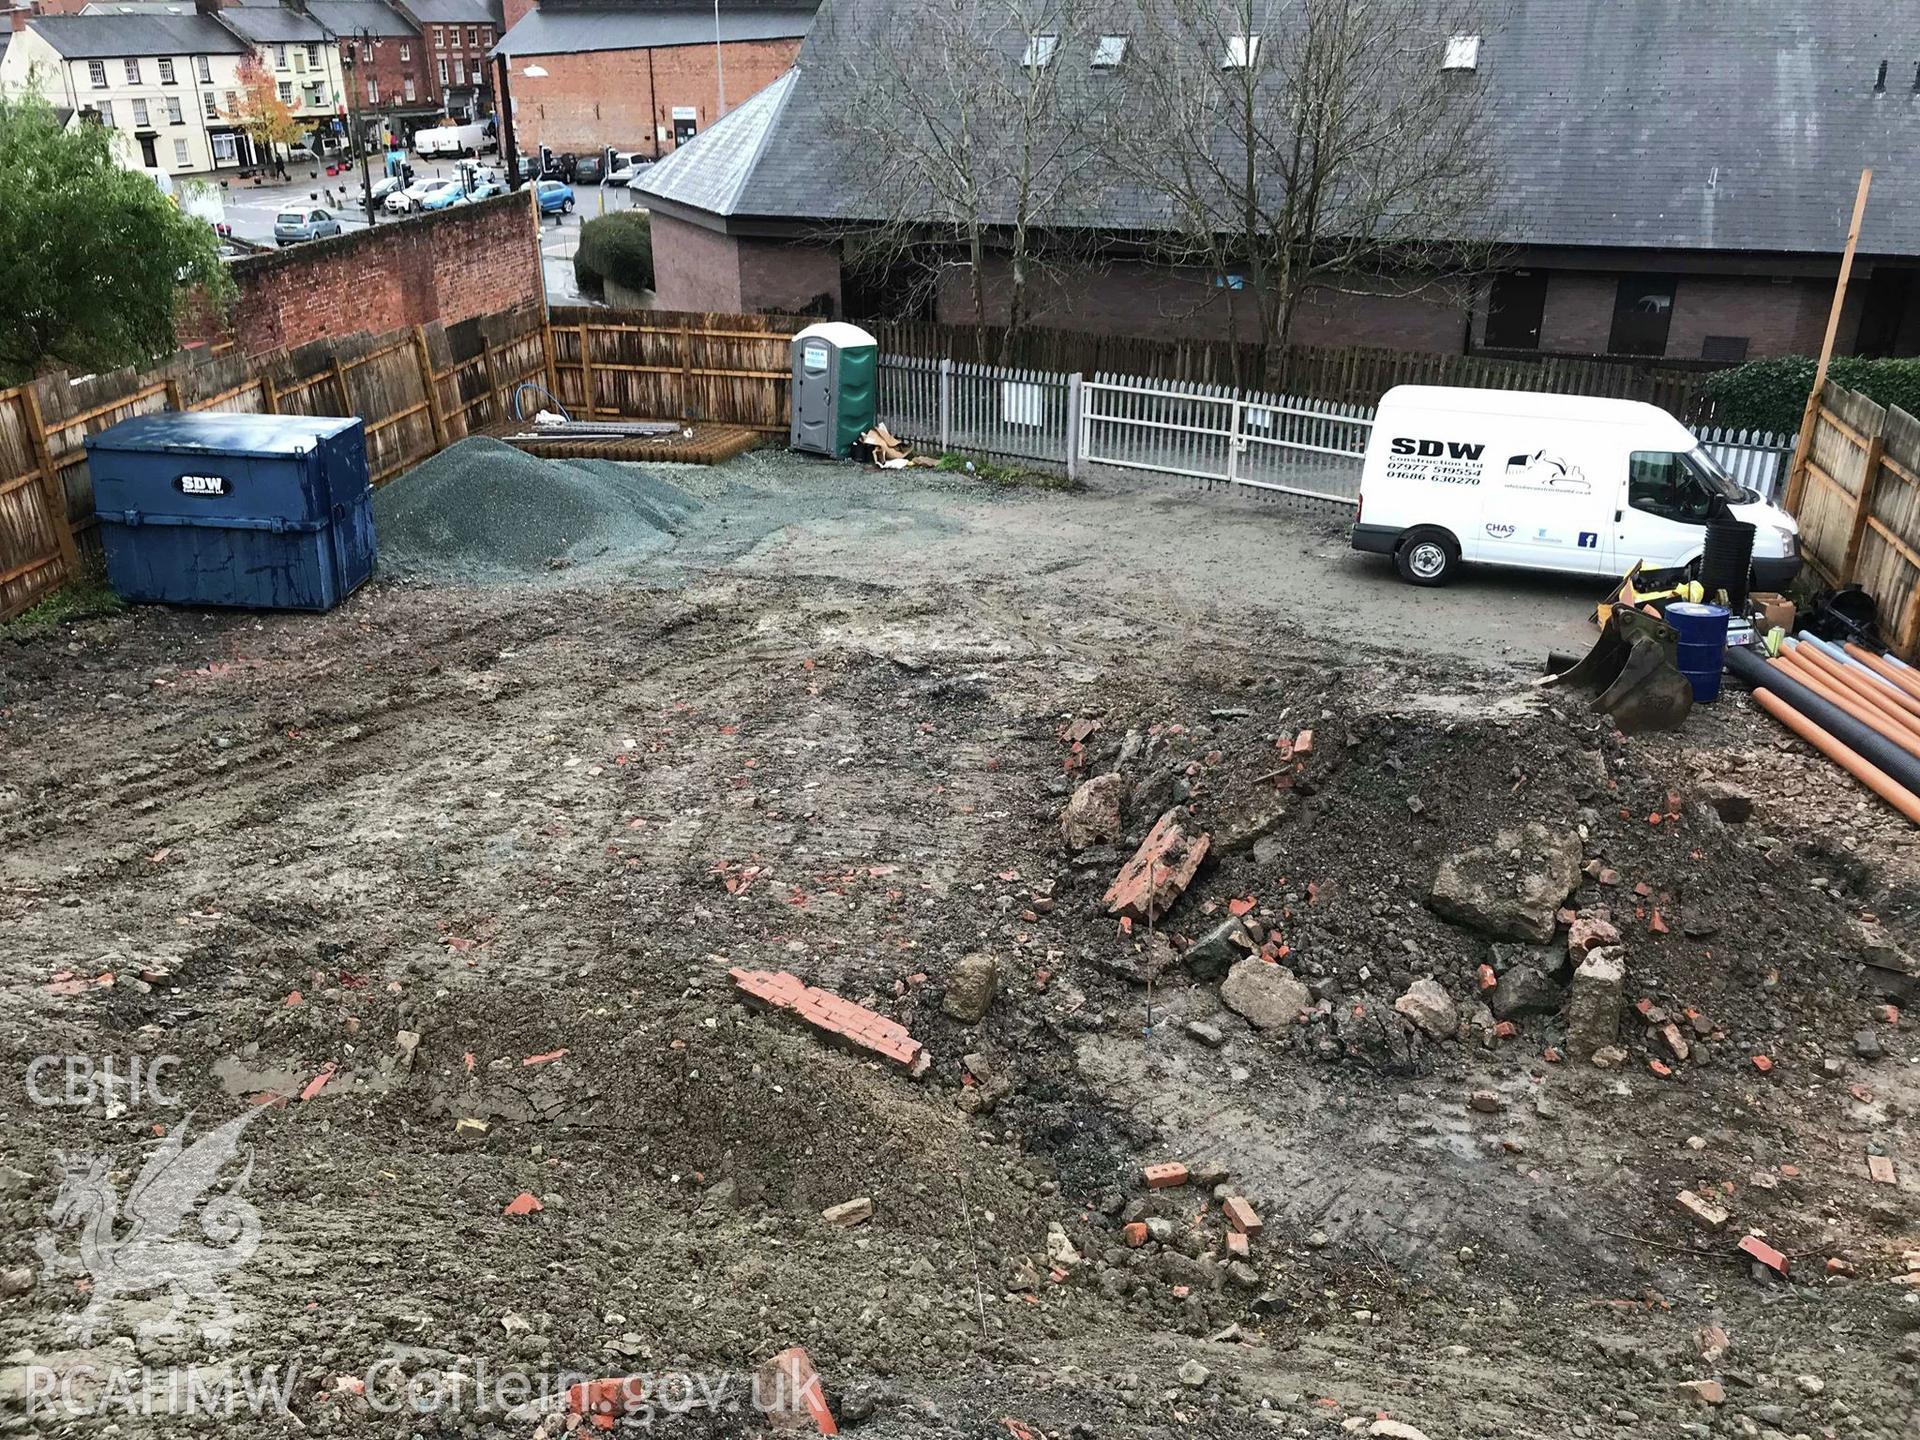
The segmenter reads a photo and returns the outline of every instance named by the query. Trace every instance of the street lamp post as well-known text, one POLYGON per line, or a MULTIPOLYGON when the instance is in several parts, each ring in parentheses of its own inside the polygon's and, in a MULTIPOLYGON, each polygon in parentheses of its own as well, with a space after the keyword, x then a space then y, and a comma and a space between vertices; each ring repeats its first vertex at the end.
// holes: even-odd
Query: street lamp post
POLYGON ((720 0, 714 0, 714 24, 717 97, 716 121, 725 115, 726 110, 724 67, 724 48, 722 40, 720 0))
POLYGON ((357 39, 351 39, 343 49, 341 57, 347 92, 349 119, 349 142, 357 155, 363 186, 363 199, 368 227, 373 227, 377 222, 363 133, 360 124, 354 73, 354 46, 368 43, 369 33, 363 30, 357 39))

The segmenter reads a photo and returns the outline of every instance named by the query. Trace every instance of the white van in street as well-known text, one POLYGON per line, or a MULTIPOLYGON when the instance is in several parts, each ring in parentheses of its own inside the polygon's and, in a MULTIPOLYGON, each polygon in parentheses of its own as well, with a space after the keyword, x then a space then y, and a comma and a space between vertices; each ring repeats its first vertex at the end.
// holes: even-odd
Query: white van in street
POLYGON ((1378 407, 1364 459, 1360 506, 1352 534, 1354 549, 1393 556, 1401 577, 1416 585, 1437 586, 1451 580, 1463 562, 1611 576, 1622 575, 1638 560, 1650 568, 1685 567, 1702 555, 1706 523, 1723 502, 1731 516, 1757 526, 1752 561, 1756 589, 1782 589, 1800 570, 1797 522, 1729 477, 1686 428, 1658 406, 1636 401, 1522 392, 1403 385, 1388 392, 1378 407))

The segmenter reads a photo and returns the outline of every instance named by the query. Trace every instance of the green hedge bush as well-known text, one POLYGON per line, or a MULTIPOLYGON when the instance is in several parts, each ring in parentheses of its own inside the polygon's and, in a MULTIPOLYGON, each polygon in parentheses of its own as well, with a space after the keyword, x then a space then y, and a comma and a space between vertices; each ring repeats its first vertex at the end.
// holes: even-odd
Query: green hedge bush
MULTIPOLYGON (((1791 435, 1798 430, 1817 366, 1814 357, 1790 356, 1749 362, 1711 375, 1702 391, 1711 423, 1742 428, 1757 428, 1791 435)), ((1920 359, 1872 359, 1836 356, 1829 364, 1829 379, 1843 387, 1860 393, 1884 406, 1893 406, 1920 416, 1920 359)))
POLYGON ((622 211, 587 220, 582 226, 574 261, 576 282, 582 291, 598 295, 610 279, 631 290, 650 290, 655 286, 649 215, 642 211, 622 211))

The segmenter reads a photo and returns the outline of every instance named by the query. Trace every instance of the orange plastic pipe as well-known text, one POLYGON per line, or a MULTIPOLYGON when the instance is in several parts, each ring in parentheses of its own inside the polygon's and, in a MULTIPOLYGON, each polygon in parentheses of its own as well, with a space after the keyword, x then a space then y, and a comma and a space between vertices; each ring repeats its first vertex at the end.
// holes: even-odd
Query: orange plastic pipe
POLYGON ((1910 694, 1920 698, 1920 675, 1893 665, 1859 645, 1849 642, 1842 647, 1852 657, 1884 676, 1910 694))
POLYGON ((1754 699, 1775 718, 1824 754, 1916 825, 1920 825, 1920 798, 1798 711, 1766 689, 1756 689, 1751 692, 1754 699))
POLYGON ((1886 713, 1869 705, 1794 650, 1785 652, 1772 663, 1827 701, 1890 741, 1920 758, 1920 737, 1907 730, 1886 713))
POLYGON ((1865 673, 1836 661, 1815 647, 1800 646, 1793 653, 1797 656, 1806 651, 1805 658, 1837 684, 1845 687, 1873 708, 1891 716, 1920 737, 1920 703, 1887 688, 1865 673))
POLYGON ((1812 647, 1800 646, 1809 649, 1811 658, 1818 664, 1843 677, 1855 688, 1871 696, 1882 709, 1896 709, 1920 718, 1920 701, 1903 690, 1882 682, 1862 666, 1844 664, 1816 646, 1812 647))

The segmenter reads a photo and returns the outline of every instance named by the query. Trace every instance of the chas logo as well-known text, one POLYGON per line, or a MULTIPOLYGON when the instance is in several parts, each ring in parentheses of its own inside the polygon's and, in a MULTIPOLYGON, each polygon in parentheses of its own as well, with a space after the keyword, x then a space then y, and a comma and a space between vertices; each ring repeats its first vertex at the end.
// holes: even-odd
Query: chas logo
POLYGON ((175 487, 185 496, 223 496, 229 493, 229 484, 226 477, 218 476, 183 474, 175 479, 175 487))

